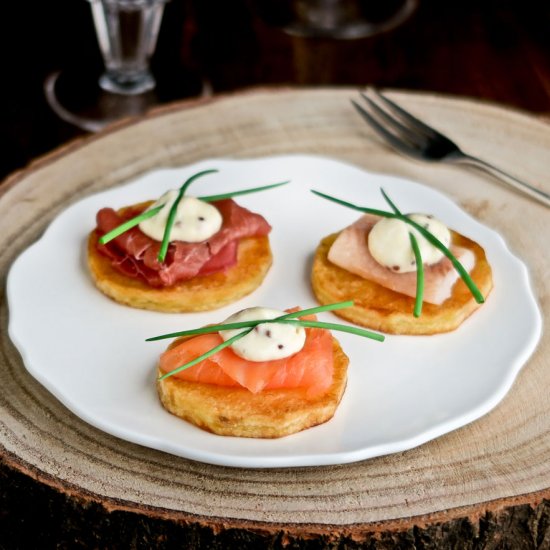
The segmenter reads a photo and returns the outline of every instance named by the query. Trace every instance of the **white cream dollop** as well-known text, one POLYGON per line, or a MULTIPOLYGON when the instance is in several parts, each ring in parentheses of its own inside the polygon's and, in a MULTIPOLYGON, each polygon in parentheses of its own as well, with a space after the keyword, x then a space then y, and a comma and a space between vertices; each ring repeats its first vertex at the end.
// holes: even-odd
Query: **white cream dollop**
MULTIPOLYGON (((442 259, 443 253, 426 239, 419 231, 409 224, 396 218, 383 218, 372 227, 368 235, 368 247, 371 254, 378 263, 396 272, 404 273, 416 270, 415 256, 410 241, 409 232, 413 233, 417 240, 424 265, 433 265, 442 259)), ((410 214, 409 218, 426 229, 447 247, 450 245, 451 235, 449 229, 441 222, 431 216, 420 214, 410 214)))
MULTIPOLYGON (((238 340, 230 346, 237 355, 244 359, 255 362, 269 361, 286 358, 300 351, 305 343, 306 333, 304 328, 296 325, 277 323, 263 323, 258 325, 245 336, 238 340)), ((229 323, 253 320, 273 319, 285 315, 284 311, 261 307, 254 307, 245 309, 230 316, 224 323, 229 323)), ((239 329, 220 331, 221 338, 225 341, 247 329, 239 329)))
MULTIPOLYGON (((182 241, 192 243, 205 241, 220 230, 223 220, 221 214, 213 205, 193 197, 184 196, 180 201, 177 208, 173 226, 170 235, 170 241, 182 241)), ((162 205, 164 206, 156 215, 139 223, 140 230, 154 240, 162 241, 170 210, 175 201, 178 194, 178 190, 172 190, 163 194, 149 209, 162 205)))

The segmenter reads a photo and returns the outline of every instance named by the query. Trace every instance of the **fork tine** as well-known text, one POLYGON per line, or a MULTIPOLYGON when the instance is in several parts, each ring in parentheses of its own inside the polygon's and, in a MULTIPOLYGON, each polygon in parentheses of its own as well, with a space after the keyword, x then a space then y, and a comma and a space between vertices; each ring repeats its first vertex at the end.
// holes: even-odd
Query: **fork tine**
POLYGON ((403 140, 399 139, 393 134, 387 130, 361 106, 355 101, 351 99, 351 102, 357 111, 372 128, 384 139, 396 149, 404 154, 421 158, 420 152, 414 145, 405 143, 403 140))
POLYGON ((395 128, 398 133, 404 134, 409 142, 421 147, 427 145, 425 137, 412 130, 400 122, 395 116, 391 116, 369 97, 365 93, 361 92, 360 94, 370 107, 376 114, 379 117, 391 127, 395 128))
POLYGON ((369 87, 370 90, 388 107, 420 131, 424 132, 429 137, 436 137, 440 138, 444 136, 438 132, 438 131, 424 123, 407 111, 385 96, 374 87, 369 87))

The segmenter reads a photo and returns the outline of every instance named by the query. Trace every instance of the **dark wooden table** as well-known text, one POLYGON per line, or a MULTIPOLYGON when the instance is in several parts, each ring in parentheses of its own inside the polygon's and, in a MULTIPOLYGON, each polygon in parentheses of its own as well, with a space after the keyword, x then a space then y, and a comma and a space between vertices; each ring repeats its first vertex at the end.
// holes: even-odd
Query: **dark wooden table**
MULTIPOLYGON (((368 38, 346 41, 292 37, 280 29, 291 20, 290 0, 172 0, 167 6, 152 67, 158 79, 158 95, 161 102, 197 96, 206 82, 214 93, 227 92, 258 85, 364 85, 369 83, 384 87, 431 91, 481 98, 537 113, 550 114, 550 4, 533 0, 464 0, 457 2, 421 0, 415 13, 404 25, 387 33, 368 38)), ((10 2, 4 8, 5 29, 0 36, 0 50, 3 55, 0 121, 0 177, 26 165, 30 160, 81 134, 79 130, 59 120, 48 107, 43 94, 43 81, 52 71, 79 68, 97 74, 101 71, 101 62, 87 1, 79 0, 57 0, 53 2, 35 2, 30 10, 26 2, 10 2)), ((366 10, 372 18, 383 17, 382 9, 364 2, 366 10)), ((391 11, 400 0, 378 2, 391 11)))

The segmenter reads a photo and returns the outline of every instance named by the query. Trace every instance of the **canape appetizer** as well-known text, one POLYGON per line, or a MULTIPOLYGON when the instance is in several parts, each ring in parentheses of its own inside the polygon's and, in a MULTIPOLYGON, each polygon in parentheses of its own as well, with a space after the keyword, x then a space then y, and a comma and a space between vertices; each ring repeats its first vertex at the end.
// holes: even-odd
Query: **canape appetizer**
POLYGON ((203 429, 219 435, 264 438, 275 438, 298 432, 327 421, 334 415, 346 387, 348 359, 329 330, 338 330, 383 341, 382 335, 354 327, 316 321, 315 313, 351 306, 351 301, 299 311, 295 309, 286 312, 260 307, 243 310, 231 316, 222 324, 154 337, 149 340, 178 337, 161 356, 158 366, 157 388, 161 403, 171 413, 203 429))
POLYGON ((454 330, 483 303, 493 287, 492 272, 483 249, 472 240, 450 229, 431 215, 403 215, 387 195, 382 192, 392 211, 386 211, 363 207, 314 191, 317 195, 364 213, 360 219, 339 233, 324 237, 316 251, 311 277, 313 291, 321 304, 348 299, 355 301, 353 307, 335 313, 340 316, 357 324, 392 334, 435 334, 454 330))
POLYGON ((268 237, 271 227, 263 217, 236 204, 231 197, 273 188, 288 182, 228 193, 197 198, 185 195, 190 184, 198 178, 218 170, 207 170, 190 177, 178 190, 168 191, 157 200, 128 206, 116 211, 111 208, 102 208, 97 215, 97 227, 89 235, 87 252, 89 269, 96 286, 105 294, 116 301, 133 307, 168 312, 185 312, 215 309, 239 299, 255 290, 262 282, 272 263, 272 256, 268 237))

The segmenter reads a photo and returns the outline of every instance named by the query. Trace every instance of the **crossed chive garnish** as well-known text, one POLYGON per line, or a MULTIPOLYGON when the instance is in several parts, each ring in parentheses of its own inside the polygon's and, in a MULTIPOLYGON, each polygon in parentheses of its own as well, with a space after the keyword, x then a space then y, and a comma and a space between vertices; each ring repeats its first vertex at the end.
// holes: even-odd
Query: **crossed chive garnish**
POLYGON ((273 319, 252 320, 208 326, 200 328, 164 334, 146 339, 146 341, 155 341, 164 339, 213 333, 225 330, 246 329, 189 362, 161 376, 157 380, 162 380, 193 366, 208 358, 242 338, 252 331, 259 324, 279 323, 300 326, 306 328, 316 328, 339 331, 365 337, 382 342, 386 339, 384 335, 356 327, 333 323, 305 320, 296 318, 314 314, 341 309, 353 306, 353 301, 345 301, 292 312, 273 319))
MULTIPOLYGON (((382 188, 381 193, 393 212, 377 209, 359 206, 354 204, 315 190, 310 190, 315 194, 321 197, 358 211, 383 217, 399 219, 413 227, 435 247, 443 253, 450 261, 472 294, 477 303, 484 303, 485 300, 481 292, 466 270, 459 261, 447 247, 428 230, 405 215, 404 216, 382 188)), ((412 250, 415 256, 417 271, 417 279, 415 304, 413 313, 415 317, 421 316, 424 290, 424 270, 422 258, 416 237, 412 232, 409 232, 412 250)))
MULTIPOLYGON (((197 173, 188 178, 179 189, 175 200, 170 209, 164 231, 158 258, 158 262, 164 262, 170 242, 170 237, 177 211, 178 206, 185 193, 192 182, 205 175, 218 172, 218 169, 209 169, 197 173)), ((106 244, 112 240, 145 220, 153 217, 161 211, 166 205, 162 204, 153 208, 146 210, 133 218, 116 227, 116 228, 102 236, 99 240, 100 244, 106 244)), ((213 202, 251 193, 267 190, 287 184, 289 181, 288 181, 236 191, 213 195, 198 197, 198 199, 207 202, 213 202)))
MULTIPOLYGON (((413 312, 414 317, 419 317, 422 311, 424 290, 424 270, 423 261, 419 245, 415 235, 411 232, 409 232, 409 237, 415 258, 416 268, 416 275, 417 273, 416 281, 415 304, 413 312)), ((381 193, 396 215, 403 216, 401 212, 385 191, 381 187, 381 193)))

